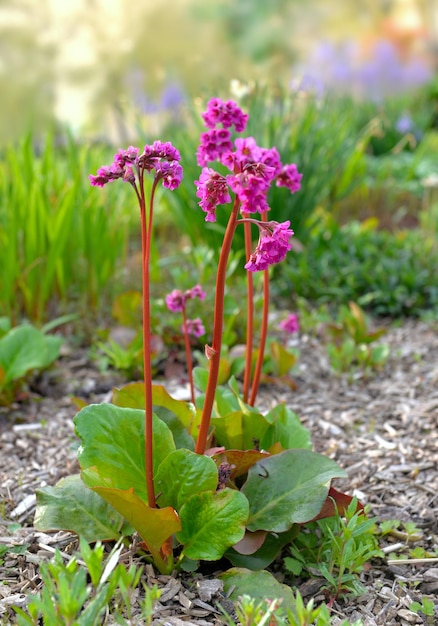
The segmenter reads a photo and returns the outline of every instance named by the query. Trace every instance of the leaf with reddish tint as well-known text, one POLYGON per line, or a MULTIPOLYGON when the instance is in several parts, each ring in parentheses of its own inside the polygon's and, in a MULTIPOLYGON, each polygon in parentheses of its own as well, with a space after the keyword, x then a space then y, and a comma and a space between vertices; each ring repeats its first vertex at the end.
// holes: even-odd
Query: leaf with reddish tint
MULTIPOLYGON (((328 493, 326 500, 320 512, 312 521, 334 516, 338 511, 341 516, 345 513, 354 497, 338 491, 331 486, 328 493)), ((364 506, 358 500, 357 507, 357 511, 364 511, 364 506)))
POLYGON ((249 555, 254 553, 261 548, 265 540, 267 535, 267 531, 257 531, 253 532, 249 531, 246 531, 245 535, 240 541, 233 545, 233 549, 240 554, 245 555, 249 555))
POLYGON ((250 467, 260 460, 269 457, 269 453, 256 450, 248 450, 244 451, 240 450, 226 450, 214 455, 214 458, 220 462, 227 461, 231 466, 231 473, 230 478, 233 479, 243 475, 247 473, 250 467))
MULTIPOLYGON (((268 533, 262 545, 252 554, 242 554, 237 551, 234 546, 227 550, 224 555, 235 567, 244 567, 253 570, 262 570, 269 566, 276 558, 284 546, 294 540, 300 531, 300 525, 293 525, 289 530, 283 533, 268 533)), ((262 531, 255 531, 254 535, 262 531)))

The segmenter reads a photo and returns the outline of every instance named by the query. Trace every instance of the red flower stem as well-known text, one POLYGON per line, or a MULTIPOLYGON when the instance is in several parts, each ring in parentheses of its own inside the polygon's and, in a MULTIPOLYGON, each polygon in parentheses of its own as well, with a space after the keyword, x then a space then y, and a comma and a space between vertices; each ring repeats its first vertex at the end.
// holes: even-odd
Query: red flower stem
MULTIPOLYGON (((243 386, 243 398, 244 402, 248 402, 251 379, 252 365, 253 342, 254 322, 254 300, 253 277, 252 272, 247 271, 247 316, 246 339, 245 364, 243 386)), ((250 257, 252 250, 251 223, 245 220, 244 225, 244 235, 246 259, 250 257)), ((242 213, 243 218, 248 217, 247 213, 242 213)))
POLYGON ((195 452, 199 454, 203 454, 205 450, 217 385, 220 363, 223 327, 225 286, 227 265, 237 221, 237 217, 240 203, 236 197, 234 204, 227 226, 223 241, 218 264, 216 283, 214 314, 213 339, 210 354, 210 361, 209 374, 199 432, 195 448, 195 452))
MULTIPOLYGON (((257 396, 262 370, 268 330, 269 298, 270 298, 269 271, 268 269, 263 271, 263 304, 259 348, 252 384, 251 393, 249 404, 254 407, 257 396)), ((267 212, 262 212, 262 221, 267 222, 267 212)))
POLYGON ((191 401, 194 405, 195 401, 195 394, 193 377, 192 366, 192 362, 190 340, 189 335, 187 331, 187 320, 185 306, 182 311, 184 339, 185 343, 186 361, 188 375, 190 388, 191 401))
POLYGON ((143 172, 140 174, 140 196, 142 247, 142 277, 143 299, 143 352, 144 374, 145 412, 145 475, 147 494, 149 507, 156 508, 155 492, 153 478, 153 416, 152 383, 151 346, 150 347, 151 329, 150 302, 150 276, 149 272, 152 228, 153 205, 156 186, 158 181, 154 180, 151 192, 149 210, 147 215, 144 195, 143 172))

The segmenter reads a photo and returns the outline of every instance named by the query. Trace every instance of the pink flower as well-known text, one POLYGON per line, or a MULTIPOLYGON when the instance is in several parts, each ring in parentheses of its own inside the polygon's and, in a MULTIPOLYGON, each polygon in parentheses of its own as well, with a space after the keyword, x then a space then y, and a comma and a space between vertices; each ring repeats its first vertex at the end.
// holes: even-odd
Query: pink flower
POLYGON ((207 128, 216 128, 220 123, 225 128, 235 127, 236 132, 243 132, 246 126, 248 115, 243 113, 236 103, 230 100, 226 102, 218 98, 212 98, 207 105, 207 111, 201 115, 207 128))
POLYGON ((175 289, 166 296, 166 304, 169 310, 173 312, 182 312, 185 308, 187 300, 191 299, 198 298, 202 301, 205 298, 206 294, 202 289, 201 285, 198 284, 184 292, 180 290, 175 289))
POLYGON ((114 162, 109 166, 104 166, 98 169, 97 175, 89 175, 90 185, 102 187, 106 184, 120 178, 134 186, 140 170, 144 170, 148 172, 155 170, 157 180, 163 180, 163 186, 172 190, 177 188, 181 182, 183 173, 180 163, 180 155, 177 149, 169 142, 156 141, 151 145, 146 145, 142 155, 137 147, 130 146, 125 150, 120 149, 114 156, 114 162))
POLYGON ((166 300, 166 304, 169 310, 173 312, 183 312, 185 305, 185 297, 182 291, 175 289, 167 295, 165 299, 166 300))
POLYGON ((193 287, 185 292, 185 295, 186 299, 192 299, 198 297, 202 302, 205 298, 207 292, 203 291, 201 285, 198 284, 193 287))
POLYGON ((293 193, 297 192, 301 188, 301 184, 302 174, 299 173, 295 164, 287 164, 289 165, 284 165, 280 173, 278 174, 276 184, 278 187, 282 186, 286 187, 293 193))
POLYGON ((186 331, 190 335, 197 337, 204 335, 206 331, 200 318, 196 318, 194 319, 187 319, 185 327, 182 328, 183 332, 186 331))
POLYGON ((221 204, 229 203, 231 199, 226 179, 213 169, 209 168, 203 168, 199 180, 194 182, 197 188, 196 196, 201 199, 198 205, 207 213, 205 221, 216 222, 216 207, 221 204))
POLYGON ((284 331, 289 334, 293 334, 299 332, 299 325, 298 318, 296 314, 290 313, 288 317, 280 322, 279 327, 284 331))
POLYGON ((232 151, 233 147, 231 140, 231 134, 229 130, 223 129, 213 129, 201 134, 200 139, 200 144, 197 151, 197 164, 202 167, 207 165, 209 162, 217 160, 221 161, 222 157, 232 151))
POLYGON ((289 242, 290 237, 295 233, 289 228, 291 222, 287 221, 282 223, 274 222, 261 223, 260 226, 262 230, 257 246, 244 267, 250 271, 260 271, 268 269, 270 265, 278 263, 282 261, 292 246, 289 242))

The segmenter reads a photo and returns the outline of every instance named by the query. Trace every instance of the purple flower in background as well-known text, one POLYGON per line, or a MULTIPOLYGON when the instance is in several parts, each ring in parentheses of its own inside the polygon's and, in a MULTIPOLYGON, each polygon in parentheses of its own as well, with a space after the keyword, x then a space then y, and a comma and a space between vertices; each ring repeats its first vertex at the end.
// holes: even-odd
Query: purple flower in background
POLYGON ((201 285, 198 284, 193 287, 183 292, 177 289, 172 290, 165 298, 168 309, 173 312, 182 312, 185 308, 187 300, 191 299, 198 298, 202 301, 205 298, 206 294, 202 289, 201 285))
POLYGON ((338 47, 326 42, 319 45, 313 52, 308 60, 295 68, 294 74, 301 75, 301 80, 295 79, 291 86, 295 89, 313 91, 318 96, 322 96, 324 92, 329 91, 338 94, 348 94, 366 100, 379 102, 385 97, 395 95, 422 85, 432 78, 432 73, 431 69, 425 60, 418 56, 412 56, 408 59, 402 58, 394 44, 390 41, 382 39, 375 43, 373 48, 366 54, 356 42, 346 42, 338 47))
POLYGON ((185 297, 182 291, 175 289, 168 293, 165 298, 168 309, 173 312, 183 312, 185 305, 185 297))
POLYGON ((289 334, 293 334, 299 332, 299 325, 298 318, 296 314, 290 313, 287 318, 281 321, 279 325, 280 329, 284 331, 289 334))
POLYGON ((184 333, 184 329, 188 334, 198 338, 199 337, 205 335, 206 331, 201 319, 199 317, 194 319, 187 319, 185 326, 181 327, 184 333))
POLYGON ((406 113, 400 116, 396 122, 395 127, 398 132, 402 134, 405 134, 409 132, 414 130, 414 124, 412 118, 406 113))

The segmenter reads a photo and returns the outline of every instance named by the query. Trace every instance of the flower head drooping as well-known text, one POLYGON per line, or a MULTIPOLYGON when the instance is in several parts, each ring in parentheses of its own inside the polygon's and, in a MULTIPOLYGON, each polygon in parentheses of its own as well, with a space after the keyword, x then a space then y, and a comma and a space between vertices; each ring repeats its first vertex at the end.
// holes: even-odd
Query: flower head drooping
POLYGON ((200 318, 193 319, 186 319, 185 329, 183 325, 182 330, 187 332, 188 334, 193 336, 197 338, 205 335, 205 328, 200 318))
POLYGON ((285 319, 281 321, 279 325, 280 329, 284 331, 289 334, 293 334, 299 332, 299 325, 298 318, 296 314, 290 313, 285 319))
POLYGON ((211 168, 203 168, 199 180, 194 182, 198 189, 195 195, 202 200, 198 203, 206 214, 205 221, 216 222, 216 207, 221 204, 229 203, 231 200, 226 178, 211 168))
POLYGON ((289 228, 291 222, 287 221, 282 223, 274 222, 260 223, 261 233, 257 246, 245 266, 245 269, 252 271, 260 271, 268 269, 270 265, 281 262, 292 247, 289 241, 290 237, 295 233, 289 228))

